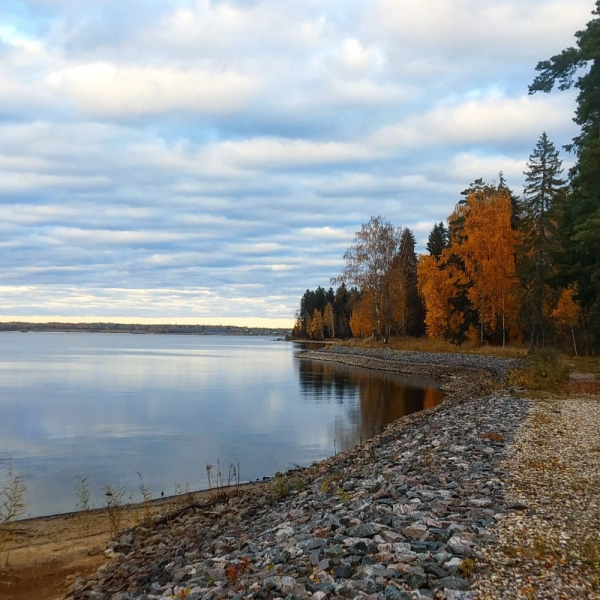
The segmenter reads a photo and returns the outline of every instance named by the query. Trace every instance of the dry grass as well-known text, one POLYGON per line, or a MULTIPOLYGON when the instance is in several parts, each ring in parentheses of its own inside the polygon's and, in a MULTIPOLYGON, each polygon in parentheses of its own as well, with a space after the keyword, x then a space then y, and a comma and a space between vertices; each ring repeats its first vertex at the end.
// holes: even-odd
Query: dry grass
POLYGON ((124 498, 127 491, 125 487, 105 485, 105 500, 111 536, 113 538, 117 537, 121 529, 124 513, 124 498))
POLYGON ((15 520, 24 514, 27 506, 25 497, 26 489, 24 476, 13 472, 11 464, 9 466, 6 481, 0 481, 0 556, 4 554, 4 565, 8 567, 15 520))
POLYGON ((387 345, 382 342, 378 342, 372 339, 351 339, 340 342, 340 344, 354 347, 377 348, 390 348, 395 350, 406 351, 455 353, 488 355, 512 358, 519 358, 527 355, 528 349, 524 346, 506 346, 506 347, 486 345, 482 347, 475 347, 469 343, 465 343, 458 345, 442 340, 435 340, 424 337, 415 338, 411 337, 392 337, 387 345))
POLYGON ((569 357, 568 361, 572 371, 576 372, 593 374, 597 380, 600 380, 600 358, 595 356, 577 356, 573 357, 569 357))
POLYGON ((528 356, 526 361, 517 369, 512 370, 509 375, 509 381, 510 385, 524 388, 528 390, 536 392, 547 392, 558 393, 560 390, 560 385, 568 379, 569 375, 569 370, 563 355, 554 350, 547 349, 538 351, 528 356))

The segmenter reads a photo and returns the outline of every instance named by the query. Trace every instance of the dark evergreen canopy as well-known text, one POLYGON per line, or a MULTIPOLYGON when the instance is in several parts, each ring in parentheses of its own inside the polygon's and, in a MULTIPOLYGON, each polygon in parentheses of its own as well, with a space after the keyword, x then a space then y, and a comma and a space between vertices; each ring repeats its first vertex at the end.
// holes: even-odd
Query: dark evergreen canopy
POLYGON ((571 47, 545 61, 540 62, 535 69, 539 72, 529 89, 530 93, 551 91, 556 83, 561 91, 574 86, 579 89, 575 122, 582 128, 568 148, 576 153, 577 161, 571 172, 572 197, 565 207, 563 218, 564 234, 568 244, 565 254, 566 261, 565 278, 577 282, 582 303, 592 314, 591 322, 596 324, 596 335, 600 341, 600 245, 598 241, 600 227, 600 0, 596 0, 595 16, 584 29, 576 33, 576 47, 571 47))

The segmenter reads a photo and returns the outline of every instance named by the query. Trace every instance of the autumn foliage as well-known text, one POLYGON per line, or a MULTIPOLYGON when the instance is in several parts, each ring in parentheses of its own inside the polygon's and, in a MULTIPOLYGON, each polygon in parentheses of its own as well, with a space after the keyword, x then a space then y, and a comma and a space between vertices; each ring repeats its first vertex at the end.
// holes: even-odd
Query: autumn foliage
POLYGON ((493 187, 482 189, 470 191, 465 201, 459 204, 450 218, 451 230, 450 245, 441 252, 440 256, 421 256, 418 265, 419 291, 423 298, 427 311, 425 319, 428 336, 438 339, 446 338, 459 341, 473 325, 474 318, 483 338, 485 333, 494 334, 501 331, 502 344, 506 343, 507 326, 514 321, 516 315, 515 296, 515 263, 516 235, 511 225, 512 213, 510 196, 507 191, 493 187))
POLYGON ((480 326, 493 333, 499 330, 502 332, 502 344, 506 343, 507 324, 513 322, 516 316, 515 303, 515 263, 516 237, 511 225, 512 214, 510 197, 506 191, 497 189, 491 192, 479 191, 469 193, 464 210, 464 222, 463 235, 456 246, 455 252, 463 261, 465 274, 470 284, 467 295, 473 308, 477 312, 480 326))
POLYGON ((533 350, 549 345, 559 345, 578 354, 578 341, 589 351, 593 348, 588 333, 595 320, 581 288, 564 269, 566 251, 574 236, 565 242, 560 230, 567 208, 564 182, 560 178, 561 162, 554 147, 543 133, 528 163, 524 198, 514 196, 500 172, 499 184, 488 184, 478 178, 464 192, 448 220, 434 224, 426 246, 428 254, 416 255, 414 235, 410 229, 394 226, 381 216, 374 216, 364 224, 344 256, 346 266, 332 283, 342 284, 337 289, 305 291, 293 335, 318 340, 349 337, 370 338, 386 343, 391 336, 416 336, 425 333, 429 338, 474 346, 525 343, 533 350))
POLYGON ((558 300, 556 307, 552 312, 552 316, 556 323, 559 329, 565 329, 568 327, 571 333, 573 344, 574 353, 578 355, 576 341, 574 332, 574 328, 578 323, 581 313, 581 309, 580 305, 575 298, 577 294, 577 285, 573 284, 562 291, 558 300))

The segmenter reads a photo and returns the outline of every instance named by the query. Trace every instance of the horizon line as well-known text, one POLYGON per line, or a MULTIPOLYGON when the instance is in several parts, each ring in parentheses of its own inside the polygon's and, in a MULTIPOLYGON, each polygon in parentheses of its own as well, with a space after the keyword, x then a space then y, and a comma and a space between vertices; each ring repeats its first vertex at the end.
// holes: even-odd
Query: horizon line
POLYGON ((94 324, 98 323, 111 324, 152 325, 180 325, 215 326, 258 327, 276 329, 292 329, 295 321, 291 319, 260 317, 206 317, 202 318, 192 317, 128 317, 116 316, 112 317, 91 315, 87 316, 37 315, 0 315, 0 323, 24 323, 47 324, 54 323, 77 324, 94 324))

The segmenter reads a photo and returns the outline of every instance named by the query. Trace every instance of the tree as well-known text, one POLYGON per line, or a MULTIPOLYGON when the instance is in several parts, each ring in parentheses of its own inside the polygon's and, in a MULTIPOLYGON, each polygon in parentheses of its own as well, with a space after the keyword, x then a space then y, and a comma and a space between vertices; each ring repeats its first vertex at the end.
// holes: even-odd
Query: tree
POLYGON ((376 338, 381 338, 387 343, 391 332, 393 307, 393 300, 391 290, 391 272, 393 263, 399 244, 401 231, 379 216, 372 216, 368 223, 363 224, 361 230, 357 233, 353 244, 344 255, 346 266, 336 281, 340 283, 351 283, 357 285, 364 295, 372 298, 372 321, 374 325, 373 332, 376 338))
POLYGON ((374 312, 374 300, 372 296, 366 293, 360 300, 355 303, 350 320, 350 327, 352 331, 352 335, 356 337, 367 337, 372 335, 376 324, 373 320, 374 312))
POLYGON ((309 322, 308 331, 309 337, 312 339, 316 339, 320 340, 324 339, 324 325, 323 316, 320 309, 315 308, 312 314, 309 322))
POLYGON ((547 328, 544 315, 548 312, 552 291, 549 284, 553 268, 552 263, 552 255, 556 248, 557 213, 558 205, 565 191, 565 182, 559 177, 562 173, 562 162, 559 158, 557 150, 544 132, 538 141, 533 152, 529 157, 528 170, 524 172, 526 180, 522 205, 523 218, 521 222, 522 238, 520 250, 519 273, 522 290, 521 304, 530 338, 530 348, 543 345, 547 328))
POLYGON ((443 222, 439 222, 441 223, 435 224, 429 235, 428 241, 426 247, 430 255, 439 258, 443 250, 449 246, 449 233, 443 222))
POLYGON ((562 270, 563 280, 578 283, 579 297, 584 307, 594 316, 596 339, 600 341, 600 245, 597 238, 600 225, 600 137, 600 0, 596 0, 596 9, 591 13, 597 17, 588 22, 584 30, 576 32, 576 47, 569 47, 548 60, 539 62, 536 68, 539 73, 529 87, 529 93, 550 92, 558 81, 560 91, 574 86, 579 89, 575 122, 581 127, 580 132, 566 149, 575 151, 577 161, 570 173, 572 193, 569 202, 564 205, 562 228, 566 233, 565 263, 562 270))
POLYGON ((574 327, 579 321, 581 309, 575 298, 577 294, 577 286, 574 284, 563 290, 559 298, 556 308, 552 311, 552 316, 555 320, 559 328, 570 328, 574 350, 574 354, 578 355, 574 331, 574 327))
POLYGON ((512 213, 511 218, 511 226, 514 230, 518 230, 520 226, 521 216, 521 202, 518 196, 514 194, 513 190, 508 187, 506 180, 502 171, 499 171, 497 190, 508 194, 510 198, 511 208, 512 213))
POLYGON ((417 286, 417 258, 415 250, 416 242, 414 235, 409 228, 404 228, 401 233, 399 250, 393 261, 392 274, 393 316, 394 325, 401 335, 417 335, 423 333, 424 315, 424 310, 417 286))
POLYGON ((439 260, 434 256, 420 255, 417 268, 418 278, 418 289, 426 309, 425 324, 427 335, 434 339, 448 339, 456 341, 460 339, 464 318, 463 313, 455 309, 455 301, 461 292, 465 279, 464 274, 461 270, 456 268, 451 260, 450 249, 445 249, 439 260))
POLYGON ((353 297, 352 293, 349 293, 344 283, 337 288, 335 295, 334 303, 333 305, 337 323, 336 329, 338 337, 343 338, 349 337, 350 333, 349 323, 352 311, 351 304, 353 297))
POLYGON ((328 331, 329 338, 335 338, 335 315, 332 303, 328 302, 325 307, 323 314, 323 319, 325 327, 328 331))
POLYGON ((467 198, 462 235, 453 251, 462 259, 466 274, 472 283, 468 291, 468 298, 478 313, 483 337, 484 326, 494 333, 500 326, 502 334, 502 346, 506 344, 508 321, 514 314, 515 238, 511 220, 512 214, 510 194, 504 190, 490 189, 470 193, 467 198))

